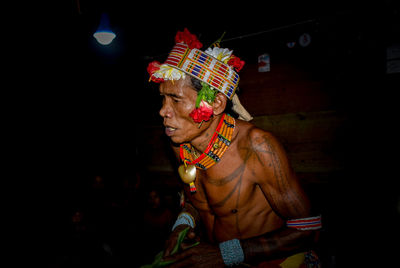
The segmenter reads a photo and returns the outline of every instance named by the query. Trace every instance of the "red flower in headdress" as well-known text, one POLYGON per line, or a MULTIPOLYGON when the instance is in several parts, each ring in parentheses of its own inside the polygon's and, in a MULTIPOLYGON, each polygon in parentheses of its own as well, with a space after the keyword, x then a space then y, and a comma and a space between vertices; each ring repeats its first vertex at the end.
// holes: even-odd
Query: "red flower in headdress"
POLYGON ((162 78, 158 78, 153 76, 154 72, 158 71, 160 68, 160 62, 156 61, 150 62, 147 68, 148 74, 149 72, 150 78, 151 80, 156 83, 160 83, 164 81, 164 79, 162 78))
POLYGON ((194 109, 189 115, 191 117, 192 117, 195 123, 200 123, 203 121, 208 121, 211 117, 213 113, 213 110, 211 105, 206 102, 207 101, 202 100, 200 103, 199 108, 194 109))
POLYGON ((232 56, 229 60, 227 64, 234 67, 238 73, 241 69, 242 69, 245 63, 244 61, 240 60, 240 58, 233 55, 232 56))
POLYGON ((183 32, 178 31, 175 37, 175 42, 178 43, 184 43, 188 45, 190 49, 196 48, 199 49, 204 45, 197 39, 196 35, 190 33, 188 29, 186 27, 183 32))

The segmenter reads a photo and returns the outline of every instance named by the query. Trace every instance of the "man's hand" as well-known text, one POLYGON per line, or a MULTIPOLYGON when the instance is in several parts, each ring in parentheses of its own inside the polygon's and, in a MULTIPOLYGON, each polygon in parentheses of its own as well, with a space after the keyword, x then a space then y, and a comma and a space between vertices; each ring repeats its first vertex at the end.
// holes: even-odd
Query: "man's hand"
POLYGON ((200 242, 200 244, 177 253, 168 257, 163 258, 163 262, 164 261, 176 260, 172 264, 168 266, 172 268, 189 267, 199 267, 197 268, 206 267, 206 268, 213 267, 225 267, 218 245, 212 245, 204 242, 200 242))
POLYGON ((191 246, 195 243, 199 241, 199 239, 193 229, 187 225, 180 225, 175 228, 175 229, 171 234, 165 244, 164 252, 163 257, 167 257, 177 252, 179 252, 186 249, 191 246), (189 228, 178 249, 174 251, 175 248, 178 243, 178 240, 181 233, 185 228, 189 228))

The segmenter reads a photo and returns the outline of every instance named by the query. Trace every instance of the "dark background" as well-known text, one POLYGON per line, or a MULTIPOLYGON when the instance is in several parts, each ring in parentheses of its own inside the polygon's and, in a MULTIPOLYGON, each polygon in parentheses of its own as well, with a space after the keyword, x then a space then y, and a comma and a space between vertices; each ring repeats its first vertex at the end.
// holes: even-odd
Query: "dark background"
MULTIPOLYGON (((134 137, 142 124, 161 122, 158 115, 159 99, 154 97, 158 94, 147 82, 147 73, 145 69, 150 61, 155 60, 163 61, 173 45, 175 33, 186 28, 196 34, 206 47, 226 32, 225 39, 235 39, 222 44, 231 48, 248 63, 256 63, 257 55, 268 51, 281 61, 289 59, 293 62, 301 62, 301 67, 321 78, 335 84, 337 93, 331 94, 344 109, 357 113, 368 107, 370 113, 367 117, 376 116, 380 110, 391 107, 384 107, 390 93, 385 87, 393 78, 385 75, 386 67, 386 47, 398 41, 398 9, 393 1, 374 2, 367 4, 360 1, 330 1, 322 3, 316 1, 271 3, 266 2, 264 7, 257 2, 235 5, 215 4, 214 9, 224 10, 226 17, 216 19, 211 10, 200 12, 193 12, 196 5, 161 3, 156 5, 152 3, 128 4, 122 1, 72 1, 72 41, 68 51, 68 59, 71 63, 68 75, 68 88, 62 89, 58 95, 60 104, 71 108, 65 111, 65 126, 73 126, 69 131, 81 131, 72 133, 72 140, 80 144, 89 134, 91 139, 85 140, 89 150, 103 147, 105 151, 118 147, 124 154, 119 160, 127 163, 132 161, 125 156, 135 150, 136 139, 134 137), (110 46, 100 46, 92 36, 98 26, 100 16, 102 12, 107 12, 117 37, 110 46), (285 45, 303 32, 311 32, 313 40, 312 47, 306 50, 294 49, 290 51, 285 45), (89 133, 96 128, 96 136, 89 133), (371 110, 374 106, 379 109, 371 110)), ((101 158, 106 155, 97 154, 101 158)))
MULTIPOLYGON (((399 193, 393 186, 399 176, 392 172, 396 164, 396 92, 399 88, 399 74, 386 74, 386 48, 399 42, 399 8, 396 1, 375 1, 371 3, 360 1, 305 1, 217 3, 196 3, 156 2, 96 1, 72 0, 71 45, 57 52, 65 55, 68 63, 60 68, 66 75, 57 83, 51 97, 51 111, 45 117, 46 129, 55 126, 47 135, 56 156, 53 160, 56 164, 52 175, 57 183, 52 191, 59 201, 52 208, 56 233, 50 243, 55 243, 48 260, 50 267, 78 267, 83 266, 134 267, 151 261, 139 247, 145 239, 136 228, 142 221, 142 213, 146 203, 146 190, 155 187, 163 188, 168 204, 175 214, 178 184, 172 177, 174 172, 156 171, 162 158, 168 157, 161 146, 155 147, 151 144, 164 142, 165 137, 150 139, 162 121, 158 114, 160 102, 156 85, 148 83, 147 64, 152 60, 164 61, 173 43, 176 32, 186 27, 201 40, 205 48, 226 32, 222 47, 230 48, 251 67, 257 65, 257 56, 268 51, 277 65, 289 63, 319 82, 328 107, 346 118, 332 147, 338 146, 334 154, 340 161, 340 170, 325 181, 316 175, 314 183, 308 184, 314 201, 327 218, 320 248, 325 267, 347 267, 351 264, 364 263, 371 258, 385 262, 393 261, 395 251, 388 241, 395 240, 399 221, 398 201, 399 193), (93 214, 95 198, 100 198, 105 205, 107 224, 93 220, 88 237, 76 231, 72 218, 76 211, 84 211, 89 219, 93 214), (100 46, 92 36, 99 24, 100 16, 104 11, 109 15, 111 26, 118 37, 108 46, 100 46), (286 43, 294 40, 305 31, 311 34, 312 42, 309 47, 288 49, 286 43), (93 192, 96 176, 103 177, 105 197, 96 197, 93 192), (110 254, 101 246, 106 242, 113 250, 110 254), (93 249, 89 253, 78 247, 93 249), (107 233, 104 237, 98 229, 107 233)), ((283 112, 272 109, 262 112, 250 103, 247 107, 254 116, 270 116, 283 112)))

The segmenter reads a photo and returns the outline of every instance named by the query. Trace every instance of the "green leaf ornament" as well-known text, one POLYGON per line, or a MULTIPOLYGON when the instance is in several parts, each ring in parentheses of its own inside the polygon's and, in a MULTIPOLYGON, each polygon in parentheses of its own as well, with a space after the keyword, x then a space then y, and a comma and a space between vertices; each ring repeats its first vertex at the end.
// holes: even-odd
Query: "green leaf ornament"
POLYGON ((201 101, 203 100, 209 103, 210 104, 212 104, 214 100, 217 93, 218 92, 211 87, 211 86, 204 82, 201 82, 202 88, 198 93, 198 95, 196 101, 196 108, 199 108, 201 101))
MULTIPOLYGON (((153 263, 141 266, 140 268, 159 268, 164 267, 171 264, 175 262, 175 260, 165 261, 162 260, 163 252, 164 251, 160 251, 155 257, 153 263)), ((189 231, 190 227, 187 227, 180 232, 178 236, 177 242, 171 253, 171 255, 177 253, 179 249, 181 244, 185 238, 188 231, 189 231)), ((190 248, 194 246, 196 246, 201 242, 197 242, 187 248, 190 248)))

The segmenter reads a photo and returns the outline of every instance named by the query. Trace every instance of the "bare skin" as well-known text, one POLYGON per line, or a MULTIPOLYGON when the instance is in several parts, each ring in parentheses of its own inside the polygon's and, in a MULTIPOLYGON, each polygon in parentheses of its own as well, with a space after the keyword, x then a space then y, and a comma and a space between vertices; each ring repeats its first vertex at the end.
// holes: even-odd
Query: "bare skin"
MULTIPOLYGON (((314 231, 299 231, 285 227, 285 220, 311 216, 309 201, 290 165, 283 147, 272 134, 244 121, 237 120, 231 144, 219 162, 205 171, 198 169, 195 183, 198 191, 194 194, 190 193, 188 185, 184 186, 187 204, 184 209, 194 216, 196 221, 201 223, 205 231, 205 237, 199 245, 171 256, 170 253, 176 241, 177 233, 187 226, 180 226, 172 234, 166 245, 164 256, 165 260, 173 259, 178 260, 169 267, 225 267, 217 243, 236 238, 239 239, 245 255, 245 263, 254 265, 262 261, 284 257, 306 249, 313 240, 314 231)), ((213 104, 214 115, 208 122, 204 122, 200 128, 188 115, 194 108, 197 93, 187 78, 173 83, 169 81, 160 85, 160 93, 164 98, 160 114, 164 119, 167 134, 174 143, 190 142, 199 153, 204 152, 225 109, 227 98, 219 92, 213 104)), ((189 238, 195 238, 195 232, 189 232, 189 238)), ((179 147, 174 147, 177 157, 179 157, 179 147)))

